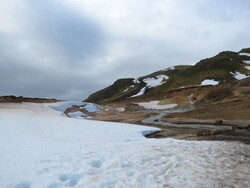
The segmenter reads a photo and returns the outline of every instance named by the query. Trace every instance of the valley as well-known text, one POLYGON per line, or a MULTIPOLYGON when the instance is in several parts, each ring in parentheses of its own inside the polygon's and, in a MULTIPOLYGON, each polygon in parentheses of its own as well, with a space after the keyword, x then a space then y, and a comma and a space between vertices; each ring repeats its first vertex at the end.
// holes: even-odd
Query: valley
POLYGON ((95 102, 113 109, 108 113, 104 113, 90 118, 103 121, 124 122, 159 127, 162 131, 149 136, 158 138, 169 137, 184 139, 205 140, 230 140, 241 141, 245 143, 250 143, 250 70, 249 66, 250 56, 250 48, 246 48, 236 52, 232 52, 228 51, 222 52, 215 56, 200 61, 193 66, 181 65, 172 67, 158 71, 148 75, 137 78, 133 78, 119 79, 112 85, 89 96, 85 101, 90 102, 95 102), (155 105, 148 109, 139 104, 152 102, 157 101, 155 105), (170 104, 170 108, 163 107, 170 104))

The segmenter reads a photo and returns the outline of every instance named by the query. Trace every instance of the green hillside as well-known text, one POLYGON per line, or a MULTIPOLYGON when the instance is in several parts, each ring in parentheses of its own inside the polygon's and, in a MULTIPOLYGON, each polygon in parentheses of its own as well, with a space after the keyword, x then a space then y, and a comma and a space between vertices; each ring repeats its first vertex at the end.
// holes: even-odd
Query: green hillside
POLYGON ((183 65, 173 67, 155 72, 151 74, 137 78, 137 79, 132 78, 122 79, 117 80, 114 84, 104 89, 90 95, 85 101, 99 103, 105 103, 126 100, 138 100, 145 99, 149 98, 153 96, 159 96, 163 95, 168 91, 186 87, 199 86, 205 80, 213 80, 219 83, 217 85, 249 85, 249 78, 247 78, 250 74, 250 48, 245 48, 237 52, 225 51, 220 53, 213 57, 201 60, 193 66, 183 65), (152 86, 151 82, 159 83, 159 85, 152 86))

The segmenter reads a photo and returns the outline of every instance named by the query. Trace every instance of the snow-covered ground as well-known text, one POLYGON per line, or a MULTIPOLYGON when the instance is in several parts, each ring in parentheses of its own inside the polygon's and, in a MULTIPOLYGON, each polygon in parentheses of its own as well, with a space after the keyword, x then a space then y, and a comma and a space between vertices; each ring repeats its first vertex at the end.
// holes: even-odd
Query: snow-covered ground
POLYGON ((85 188, 138 187, 154 188, 159 187, 250 187, 250 146, 239 143, 198 141, 183 141, 171 139, 147 139, 141 134, 157 130, 156 128, 114 123, 90 121, 82 119, 73 119, 65 116, 60 112, 54 110, 48 106, 58 106, 58 110, 61 105, 22 103, 24 104, 0 104, 0 188, 51 188, 72 187, 85 188))
POLYGON ((202 81, 201 86, 208 85, 218 85, 219 83, 219 82, 212 79, 206 79, 202 81))

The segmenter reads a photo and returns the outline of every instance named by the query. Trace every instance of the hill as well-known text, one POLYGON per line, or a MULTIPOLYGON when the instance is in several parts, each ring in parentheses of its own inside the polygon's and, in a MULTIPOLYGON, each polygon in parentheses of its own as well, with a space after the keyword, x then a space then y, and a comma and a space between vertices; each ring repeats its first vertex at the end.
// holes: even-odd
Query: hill
POLYGON ((137 101, 151 99, 151 98, 164 99, 167 93, 175 90, 179 90, 196 87, 212 85, 217 86, 249 86, 250 84, 249 80, 250 74, 250 48, 245 48, 237 52, 225 51, 218 54, 213 57, 204 59, 200 61, 193 66, 183 65, 176 66, 161 70, 148 75, 137 78, 132 78, 120 79, 116 81, 110 86, 90 95, 85 101, 97 103, 105 103, 127 101, 137 101))

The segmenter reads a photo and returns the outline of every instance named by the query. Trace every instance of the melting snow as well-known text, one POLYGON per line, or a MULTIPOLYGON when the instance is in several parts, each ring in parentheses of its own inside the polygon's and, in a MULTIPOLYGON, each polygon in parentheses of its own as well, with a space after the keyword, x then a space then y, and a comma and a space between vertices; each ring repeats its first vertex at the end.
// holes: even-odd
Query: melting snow
POLYGON ((86 116, 85 114, 79 111, 75 111, 77 112, 71 112, 67 114, 69 117, 74 118, 82 118, 86 116))
POLYGON ((51 104, 34 104, 24 103, 22 104, 0 104, 0 173, 0 187, 19 188, 28 188, 85 187, 89 188, 96 187, 148 187, 152 188, 163 187, 230 187, 234 185, 238 187, 250 187, 250 146, 236 142, 187 141, 170 139, 147 139, 141 134, 159 130, 151 127, 93 121, 69 118, 50 108, 51 104))
POLYGON ((206 79, 202 81, 201 86, 208 85, 218 85, 219 83, 219 82, 212 79, 206 79))
POLYGON ((80 109, 84 109, 91 113, 96 112, 101 108, 100 106, 95 104, 90 103, 82 107, 80 107, 80 109))
POLYGON ((231 74, 236 78, 234 79, 241 80, 246 78, 249 77, 244 74, 241 74, 241 73, 236 71, 235 73, 231 72, 231 74))
POLYGON ((159 105, 159 102, 161 101, 149 101, 151 102, 147 102, 137 103, 137 104, 145 108, 146 109, 155 109, 159 110, 164 109, 169 109, 173 108, 177 106, 177 104, 171 104, 163 105, 159 105))

